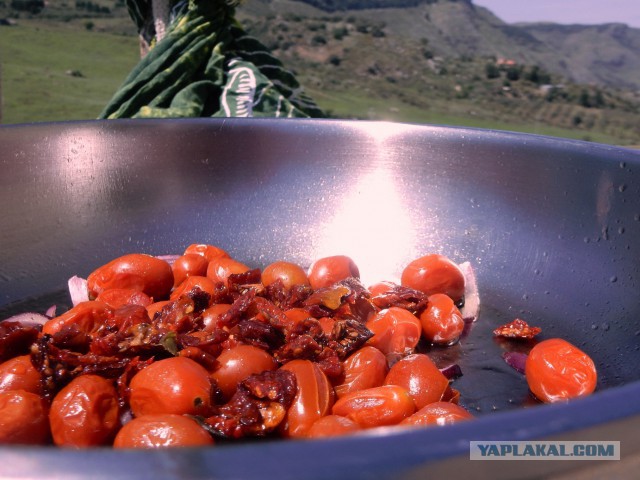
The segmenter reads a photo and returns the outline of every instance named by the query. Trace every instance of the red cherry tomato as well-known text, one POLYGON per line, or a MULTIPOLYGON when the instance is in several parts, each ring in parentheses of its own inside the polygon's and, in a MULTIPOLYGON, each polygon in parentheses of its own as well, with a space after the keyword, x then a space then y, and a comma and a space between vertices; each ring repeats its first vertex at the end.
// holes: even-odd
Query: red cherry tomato
POLYGON ((472 414, 458 405, 448 402, 434 402, 425 406, 409 417, 400 422, 400 425, 415 426, 428 426, 433 425, 442 426, 456 423, 474 418, 472 414))
POLYGON ((206 258, 208 262, 216 258, 225 257, 230 258, 229 254, 224 250, 218 247, 212 245, 204 244, 191 244, 185 249, 184 254, 195 254, 200 255, 206 258))
POLYGON ((349 356, 342 364, 344 373, 343 378, 334 388, 338 398, 355 391, 381 386, 385 379, 388 369, 386 357, 381 351, 374 347, 368 346, 364 346, 349 356))
POLYGON ((457 265, 451 260, 445 256, 436 254, 431 254, 419 258, 411 262, 403 271, 401 277, 401 285, 409 287, 423 292, 428 295, 432 295, 436 293, 443 293, 449 296, 457 303, 464 297, 465 281, 463 273, 457 265))
POLYGON ((207 431, 202 428, 196 421, 186 416, 173 414, 158 414, 156 415, 147 415, 135 418, 122 427, 116 436, 113 444, 114 448, 151 448, 174 447, 187 447, 211 445, 214 441, 207 431))
POLYGON ((206 414, 211 407, 211 382, 207 370, 195 361, 186 357, 171 357, 150 364, 135 375, 130 382, 130 407, 135 417, 151 414, 206 414))
POLYGON ((333 414, 350 418, 363 428, 371 428, 381 426, 395 425, 415 412, 415 405, 408 391, 400 386, 391 385, 376 387, 352 392, 337 400, 332 410, 333 414))
POLYGON ((190 292, 192 289, 197 288, 214 296, 216 289, 216 284, 209 278, 205 276, 194 276, 187 277, 178 287, 176 287, 170 295, 170 301, 175 301, 181 296, 190 292))
POLYGON ((15 357, 0 364, 0 392, 15 390, 22 390, 33 393, 38 394, 41 392, 40 384, 41 375, 32 364, 30 355, 24 355, 15 357))
POLYGON ((228 257, 218 257, 211 260, 208 265, 206 276, 216 283, 222 283, 227 285, 227 280, 230 275, 244 273, 250 270, 250 268, 244 264, 228 257))
POLYGON ((221 304, 212 305, 203 311, 202 315, 201 315, 204 326, 204 331, 208 332, 212 332, 216 329, 221 327, 218 324, 218 320, 222 314, 223 314, 231 308, 231 304, 221 304))
POLYGON ((59 446, 76 447, 83 447, 103 445, 111 443, 119 427, 119 413, 118 396, 112 381, 96 375, 80 375, 74 379, 56 395, 51 405, 50 422, 54 443, 59 446))
POLYGON ((386 281, 381 281, 371 285, 368 289, 372 298, 383 294, 394 288, 395 283, 386 281))
POLYGON ((367 328, 375 334, 367 342, 369 345, 377 348, 385 354, 404 354, 407 350, 414 349, 420 339, 422 329, 420 321, 417 317, 407 310, 397 307, 389 307, 391 308, 382 310, 366 323, 367 328))
POLYGON ((413 354, 401 359, 392 366, 384 381, 384 385, 397 385, 406 389, 414 401, 417 408, 421 408, 426 405, 441 400, 449 384, 447 379, 428 356, 424 354, 413 354))
POLYGON ((308 360, 292 360, 280 368, 294 373, 297 383, 297 392, 292 405, 288 409, 286 417, 281 425, 283 434, 288 437, 301 437, 305 436, 315 421, 329 413, 334 401, 334 392, 327 378, 317 365, 308 360))
POLYGON ((222 352, 217 359, 219 366, 210 376, 216 381, 226 400, 230 399, 236 391, 238 383, 246 378, 250 375, 260 373, 266 370, 276 370, 277 364, 272 355, 264 350, 254 346, 248 345, 238 345, 238 346, 222 352))
POLYGON ((564 401, 574 398, 589 395, 595 390, 597 382, 597 374, 594 362, 587 354, 565 340, 557 338, 553 338, 541 342, 535 345, 528 355, 525 366, 525 375, 531 392, 541 401, 550 403, 564 401))
POLYGON ((47 406, 42 398, 37 394, 21 390, 12 390, 0 393, 0 444, 15 444, 42 445, 48 443, 50 436, 50 432, 47 406))
POLYGON ((174 281, 171 266, 165 261, 153 256, 142 254, 129 254, 117 258, 98 268, 88 276, 87 281, 90 298, 96 298, 102 291, 112 288, 128 288, 141 291, 155 300, 159 300, 167 298, 173 286, 174 281))
POLYGON ((170 300, 166 300, 162 301, 156 302, 146 307, 148 315, 151 320, 153 320, 155 314, 161 311, 163 307, 172 302, 168 301, 170 300))
POLYGON ((52 335, 62 330, 66 327, 74 326, 86 334, 90 334, 99 328, 112 314, 112 309, 104 303, 96 301, 86 301, 78 304, 63 314, 48 321, 43 327, 42 333, 52 335))
POLYGON ((419 316, 422 327, 422 334, 425 339, 433 344, 446 345, 451 345, 457 342, 464 328, 464 321, 459 310, 455 305, 452 299, 447 294, 434 294, 428 297, 428 305, 419 316))
POLYGON ((277 261, 267 266, 262 272, 262 281, 263 285, 268 286, 279 280, 283 281, 284 288, 288 290, 295 285, 309 285, 309 280, 305 271, 299 266, 293 263, 281 261, 277 261))
POLYGON ((312 438, 331 437, 350 434, 361 430, 360 426, 355 422, 348 418, 335 415, 327 415, 315 421, 310 428, 307 434, 307 437, 312 438))
POLYGON ((325 257, 317 260, 310 266, 308 276, 311 287, 315 290, 321 288, 328 287, 341 280, 351 277, 359 278, 360 274, 358 268, 352 259, 343 255, 325 257))
POLYGON ((209 262, 205 256, 194 253, 188 253, 177 258, 171 266, 174 278, 174 287, 176 287, 182 283, 185 279, 191 276, 205 276, 209 262))
POLYGON ((125 305, 138 305, 144 307, 146 307, 152 304, 152 299, 147 295, 139 290, 124 288, 112 288, 103 291, 96 297, 96 301, 104 303, 114 309, 118 308, 125 305))

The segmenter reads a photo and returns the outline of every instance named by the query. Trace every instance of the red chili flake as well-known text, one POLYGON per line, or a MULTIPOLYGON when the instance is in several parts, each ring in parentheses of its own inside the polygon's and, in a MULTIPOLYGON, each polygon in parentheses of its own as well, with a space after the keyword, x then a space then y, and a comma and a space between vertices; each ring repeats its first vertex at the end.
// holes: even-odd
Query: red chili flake
POLYGON ((511 322, 497 328, 492 332, 496 336, 500 336, 510 338, 527 339, 531 339, 541 332, 541 328, 529 326, 527 322, 521 319, 517 318, 511 322))

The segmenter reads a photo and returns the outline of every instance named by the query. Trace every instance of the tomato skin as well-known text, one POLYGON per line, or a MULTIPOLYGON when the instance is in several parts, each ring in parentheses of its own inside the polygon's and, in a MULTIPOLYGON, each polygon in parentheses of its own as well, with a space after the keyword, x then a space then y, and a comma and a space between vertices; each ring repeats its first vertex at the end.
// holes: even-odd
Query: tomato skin
POLYGON ((184 250, 184 255, 191 254, 196 254, 204 257, 209 263, 212 259, 223 257, 230 258, 230 255, 224 250, 216 246, 211 245, 207 244, 191 244, 184 250))
POLYGON ((474 418, 473 415, 463 408, 456 404, 448 402, 443 402, 439 401, 425 405, 415 413, 400 422, 401 426, 441 426, 453 424, 474 418))
POLYGON ((177 258, 171 266, 174 279, 174 287, 176 287, 182 283, 187 278, 191 276, 205 276, 209 261, 205 256, 194 253, 187 253, 177 258))
POLYGON ((196 421, 186 416, 173 414, 155 414, 135 418, 122 427, 116 436, 113 444, 113 448, 154 448, 199 446, 212 445, 214 441, 207 431, 202 428, 196 421))
POLYGON ((375 334, 367 342, 368 345, 376 347, 385 354, 403 354, 408 350, 415 348, 420 338, 422 331, 420 320, 409 311, 398 307, 390 307, 379 312, 366 323, 367 328, 375 334))
POLYGON ((334 386, 336 396, 340 398, 351 392, 379 386, 383 385, 388 369, 387 361, 385 356, 381 351, 374 347, 370 346, 364 346, 352 354, 346 359, 342 363, 344 374, 342 381, 338 384, 334 386))
POLYGON ((87 277, 87 282, 90 298, 96 298, 102 291, 112 288, 129 288, 141 291, 156 301, 167 298, 174 284, 173 273, 170 265, 164 260, 145 254, 129 254, 117 258, 98 268, 87 277))
POLYGON ((409 287, 421 291, 428 295, 432 295, 436 293, 443 293, 452 298, 455 303, 459 302, 464 297, 465 283, 464 275, 458 266, 446 256, 437 254, 430 254, 414 260, 407 265, 403 271, 401 277, 401 285, 409 287))
POLYGON ((211 279, 215 283, 222 283, 227 286, 229 286, 227 280, 230 275, 244 273, 250 270, 248 266, 231 258, 225 257, 218 257, 211 260, 208 265, 206 276, 211 279))
POLYGON ((360 426, 355 422, 349 418, 335 415, 327 415, 320 418, 314 422, 307 433, 307 437, 312 438, 332 437, 350 434, 361 430, 360 426))
POLYGON ((405 388, 395 385, 386 385, 352 392, 337 400, 332 410, 333 414, 350 418, 363 428, 394 425, 398 423, 415 412, 415 405, 409 393, 405 388))
POLYGON ((203 311, 202 315, 201 315, 204 326, 203 330, 207 332, 213 332, 217 328, 221 328, 218 324, 219 317, 231 308, 232 304, 225 304, 221 303, 212 305, 203 311))
POLYGON ((298 265, 293 263, 282 261, 277 261, 264 268, 262 272, 262 282, 264 286, 269 286, 278 280, 282 281, 285 289, 288 290, 297 285, 309 285, 309 280, 304 269, 298 265))
POLYGON ((551 403, 565 401, 570 399, 589 395, 595 390, 597 382, 597 372, 593 360, 584 352, 565 340, 558 338, 552 338, 538 343, 531 349, 525 364, 525 376, 531 392, 541 401, 551 403))
POLYGON ((175 301, 181 296, 190 292, 194 288, 198 288, 212 295, 215 293, 216 287, 215 283, 209 278, 205 276, 198 276, 194 275, 187 278, 177 287, 173 291, 170 296, 170 301, 175 301))
POLYGON ((339 255, 321 258, 315 261, 310 267, 308 272, 308 276, 311 287, 315 290, 321 288, 328 287, 341 280, 351 277, 359 278, 360 274, 357 266, 351 258, 343 255, 339 255))
POLYGON ((147 295, 139 290, 124 288, 112 288, 103 291, 96 297, 96 301, 104 303, 113 309, 115 309, 127 305, 138 305, 143 307, 147 307, 153 303, 152 299, 147 295))
POLYGON ((42 445, 48 443, 50 436, 48 409, 43 399, 37 394, 21 390, 12 390, 0 393, 0 444, 42 445))
POLYGON ((22 390, 33 393, 39 394, 41 390, 40 383, 41 376, 32 364, 30 355, 22 355, 8 360, 0 364, 0 392, 15 390, 22 390))
POLYGON ((292 360, 280 368, 294 373, 297 383, 297 392, 292 404, 288 410, 285 419, 281 425, 281 433, 286 437, 304 437, 315 421, 329 413, 334 402, 334 392, 326 376, 317 365, 308 360, 292 360))
POLYGON ((130 382, 130 397, 129 401, 132 412, 137 417, 150 414, 206 414, 211 406, 211 382, 207 370, 195 361, 186 357, 172 357, 157 361, 147 366, 135 375, 130 382))
POLYGON ((53 318, 44 324, 42 333, 45 334, 53 335, 67 327, 74 325, 82 332, 89 334, 98 329, 112 314, 112 310, 109 306, 102 302, 96 301, 86 301, 80 303, 61 315, 53 318))
POLYGON ((225 399, 229 400, 236 391, 238 383, 246 378, 250 375, 260 373, 266 370, 276 370, 277 364, 271 354, 257 347, 250 345, 239 345, 228 350, 223 351, 218 357, 219 366, 210 376, 215 380, 225 399))
POLYGON ((419 316, 422 327, 422 334, 425 339, 434 344, 445 345, 451 345, 458 341, 465 325, 461 314, 451 298, 445 294, 434 294, 428 297, 428 305, 419 316))
POLYGON ((150 319, 153 320, 155 314, 161 311, 163 307, 170 303, 170 301, 168 300, 162 300, 164 301, 155 302, 150 305, 146 307, 147 312, 150 319))
POLYGON ((53 439, 56 445, 76 448, 103 445, 111 442, 119 427, 119 414, 118 397, 115 387, 111 381, 97 375, 87 374, 75 378, 56 395, 53 400, 49 417, 53 439))
POLYGON ((428 404, 441 400, 449 384, 448 380, 440 371, 431 359, 425 354, 413 354, 401 359, 392 366, 384 381, 384 385, 397 385, 406 389, 409 393, 418 409, 428 404))

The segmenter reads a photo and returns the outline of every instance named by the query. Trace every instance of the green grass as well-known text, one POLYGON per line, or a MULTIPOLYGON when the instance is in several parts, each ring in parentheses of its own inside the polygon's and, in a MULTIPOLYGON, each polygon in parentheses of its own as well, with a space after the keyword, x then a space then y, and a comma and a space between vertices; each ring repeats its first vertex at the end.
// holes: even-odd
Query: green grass
POLYGON ((136 37, 116 35, 79 29, 62 24, 58 25, 41 22, 20 21, 16 26, 0 27, 0 44, 2 48, 2 122, 6 124, 52 121, 92 119, 96 118, 128 73, 139 60, 138 42, 136 37), (83 76, 71 76, 70 71, 80 72, 83 76))

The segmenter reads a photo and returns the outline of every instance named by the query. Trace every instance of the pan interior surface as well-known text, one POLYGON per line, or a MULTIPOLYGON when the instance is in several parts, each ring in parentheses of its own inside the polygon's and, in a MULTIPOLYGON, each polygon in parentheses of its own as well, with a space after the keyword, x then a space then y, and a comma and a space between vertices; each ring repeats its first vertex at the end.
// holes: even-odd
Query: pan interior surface
MULTIPOLYGON (((157 255, 179 253, 190 243, 216 244, 251 267, 263 267, 275 260, 287 260, 306 266, 321 256, 343 254, 351 256, 359 266, 365 286, 379 280, 398 280, 404 265, 423 254, 440 253, 474 266, 481 300, 480 316, 453 348, 427 348, 440 367, 458 363, 464 374, 452 384, 461 392, 461 404, 479 416, 478 425, 451 429, 443 456, 460 450, 460 440, 480 433, 479 428, 509 437, 516 434, 499 419, 508 414, 512 426, 523 425, 517 436, 545 435, 606 420, 599 397, 617 389, 640 394, 640 305, 638 298, 640 267, 640 154, 631 150, 537 136, 482 130, 369 122, 301 120, 222 120, 102 121, 3 127, 0 132, 2 174, 0 178, 0 199, 6 210, 0 219, 0 318, 26 310, 43 310, 52 304, 69 307, 65 284, 72 275, 87 276, 94 268, 121 254, 139 252, 157 255), (516 341, 496 341, 491 330, 517 317, 542 328, 541 338, 562 337, 587 352, 597 364, 599 393, 572 406, 540 407, 529 395, 525 379, 500 358, 504 351, 525 351, 528 346, 516 341), (533 422, 533 413, 553 421, 533 422)), ((619 399, 618 415, 640 413, 630 400, 619 399)), ((436 436, 432 432, 403 433, 421 442, 436 436)), ((365 444, 378 441, 367 437, 344 442, 365 444)))

